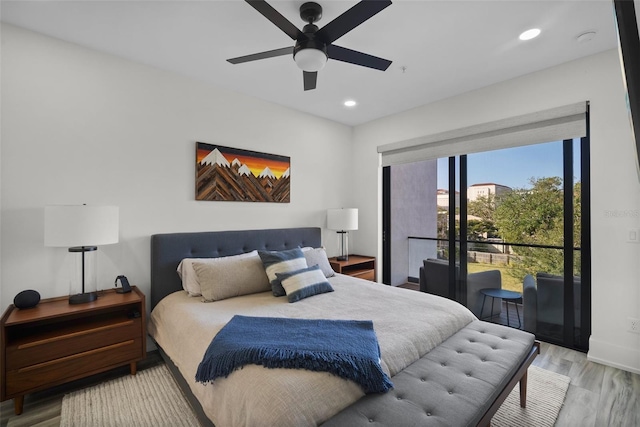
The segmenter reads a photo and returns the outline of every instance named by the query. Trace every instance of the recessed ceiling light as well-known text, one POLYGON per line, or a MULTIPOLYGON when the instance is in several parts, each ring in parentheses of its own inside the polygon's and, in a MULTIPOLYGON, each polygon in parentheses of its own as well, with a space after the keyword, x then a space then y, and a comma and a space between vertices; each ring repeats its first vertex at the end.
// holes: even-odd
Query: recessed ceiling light
POLYGON ((533 28, 526 31, 520 34, 519 39, 524 41, 525 40, 530 40, 538 36, 541 32, 541 30, 537 28, 533 28))
POLYGON ((585 43, 590 41, 596 36, 596 32, 594 31, 588 31, 577 36, 576 40, 580 43, 585 43))
POLYGON ((347 100, 344 102, 344 106, 349 107, 355 107, 357 104, 358 103, 354 100, 347 100))

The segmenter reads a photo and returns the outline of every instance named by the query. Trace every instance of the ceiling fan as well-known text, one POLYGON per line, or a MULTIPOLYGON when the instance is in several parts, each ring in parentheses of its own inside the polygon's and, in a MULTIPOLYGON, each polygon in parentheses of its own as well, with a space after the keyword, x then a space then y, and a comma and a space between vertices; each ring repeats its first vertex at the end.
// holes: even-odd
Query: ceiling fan
POLYGON ((300 16, 307 24, 300 30, 264 0, 244 0, 296 42, 293 47, 287 47, 229 59, 228 62, 235 64, 291 54, 299 68, 303 70, 304 91, 315 89, 317 80, 317 72, 323 68, 329 58, 383 71, 390 67, 391 61, 332 44, 339 38, 393 3, 389 0, 363 0, 324 26, 320 30, 315 24, 322 16, 322 7, 314 2, 306 2, 300 6, 300 16))

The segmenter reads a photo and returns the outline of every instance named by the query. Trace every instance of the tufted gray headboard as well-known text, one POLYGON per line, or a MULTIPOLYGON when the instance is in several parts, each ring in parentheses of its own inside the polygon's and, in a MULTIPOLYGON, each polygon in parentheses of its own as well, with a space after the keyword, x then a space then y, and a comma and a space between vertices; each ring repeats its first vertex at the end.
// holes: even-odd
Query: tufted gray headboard
POLYGON ((151 310, 155 307, 158 302, 167 295, 182 289, 182 285, 176 269, 181 260, 185 258, 211 258, 234 255, 255 250, 283 250, 298 247, 321 247, 321 229, 316 227, 298 228, 208 232, 156 234, 151 236, 151 310))

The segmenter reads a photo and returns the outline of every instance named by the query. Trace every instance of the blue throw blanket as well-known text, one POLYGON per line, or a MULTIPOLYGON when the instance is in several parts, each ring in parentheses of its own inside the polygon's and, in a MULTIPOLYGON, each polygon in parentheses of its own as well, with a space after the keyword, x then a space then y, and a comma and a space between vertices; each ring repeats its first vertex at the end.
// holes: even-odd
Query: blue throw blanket
POLYGON ((204 383, 211 382, 220 377, 226 377, 235 370, 247 364, 255 364, 270 368, 292 368, 328 372, 353 381, 360 385, 365 393, 385 392, 392 388, 393 384, 380 366, 380 352, 372 321, 295 319, 285 318, 253 317, 235 315, 220 331, 211 342, 197 370, 196 381, 204 383))

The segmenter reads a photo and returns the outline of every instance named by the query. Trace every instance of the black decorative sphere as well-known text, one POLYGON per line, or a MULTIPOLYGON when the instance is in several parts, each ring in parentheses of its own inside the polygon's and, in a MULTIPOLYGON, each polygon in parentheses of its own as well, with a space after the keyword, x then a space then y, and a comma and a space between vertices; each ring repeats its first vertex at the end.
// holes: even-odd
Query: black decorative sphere
POLYGON ((39 303, 40 299, 40 295, 37 291, 33 290, 25 290, 18 293, 14 299, 14 304, 17 308, 22 309, 30 308, 34 307, 39 303))

